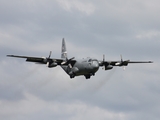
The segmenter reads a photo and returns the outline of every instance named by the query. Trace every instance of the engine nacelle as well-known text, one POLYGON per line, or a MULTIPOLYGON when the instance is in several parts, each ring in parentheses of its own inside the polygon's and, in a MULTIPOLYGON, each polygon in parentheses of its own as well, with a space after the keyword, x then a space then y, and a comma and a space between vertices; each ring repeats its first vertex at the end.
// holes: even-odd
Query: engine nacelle
POLYGON ((123 63, 118 62, 114 64, 117 66, 121 66, 123 63))
POLYGON ((113 68, 113 66, 111 65, 107 65, 106 67, 105 65, 105 70, 109 70, 113 68))
POLYGON ((46 57, 42 57, 43 59, 43 63, 46 64, 47 62, 47 58, 46 57))
POLYGON ((47 66, 50 68, 58 66, 57 65, 57 63, 53 62, 51 63, 47 63, 47 66))

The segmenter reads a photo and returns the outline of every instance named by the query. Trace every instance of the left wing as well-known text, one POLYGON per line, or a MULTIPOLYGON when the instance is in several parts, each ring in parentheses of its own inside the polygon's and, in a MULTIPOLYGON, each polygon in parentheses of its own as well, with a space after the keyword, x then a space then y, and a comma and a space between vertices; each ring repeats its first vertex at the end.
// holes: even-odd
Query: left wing
POLYGON ((133 61, 128 60, 124 61, 105 61, 104 64, 108 64, 114 66, 126 66, 130 63, 154 63, 151 61, 133 61))
POLYGON ((125 60, 124 62, 121 55, 121 60, 119 61, 105 61, 104 59, 105 59, 103 55, 103 57, 103 61, 99 61, 99 65, 102 66, 104 66, 106 71, 107 70, 114 68, 112 67, 115 66, 126 66, 130 63, 154 63, 151 61, 135 61, 125 60))
POLYGON ((133 61, 127 60, 125 61, 102 61, 100 64, 100 66, 104 66, 105 70, 110 70, 111 69, 115 66, 121 66, 119 67, 124 66, 126 66, 130 63, 154 63, 151 61, 133 61))

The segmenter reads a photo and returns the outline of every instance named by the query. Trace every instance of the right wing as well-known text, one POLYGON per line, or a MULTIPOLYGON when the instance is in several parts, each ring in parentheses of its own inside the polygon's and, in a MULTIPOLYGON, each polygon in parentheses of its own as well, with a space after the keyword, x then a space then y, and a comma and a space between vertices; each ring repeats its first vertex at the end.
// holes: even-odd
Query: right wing
POLYGON ((54 59, 42 57, 35 57, 23 56, 11 55, 7 55, 7 57, 13 57, 22 58, 26 58, 27 63, 28 62, 32 62, 44 64, 47 64, 47 62, 55 62, 59 64, 63 62, 63 59, 54 59))
POLYGON ((30 62, 34 62, 43 64, 47 64, 46 63, 45 59, 47 58, 39 57, 35 57, 23 56, 11 55, 7 55, 7 57, 13 57, 22 58, 26 58, 26 61, 30 62))

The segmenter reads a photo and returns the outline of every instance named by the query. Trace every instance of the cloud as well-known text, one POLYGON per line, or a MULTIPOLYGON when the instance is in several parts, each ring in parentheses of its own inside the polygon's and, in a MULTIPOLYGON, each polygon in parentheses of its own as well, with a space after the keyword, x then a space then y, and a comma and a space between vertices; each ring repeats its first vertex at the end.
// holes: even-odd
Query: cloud
POLYGON ((80 11, 81 12, 87 14, 85 15, 90 15, 94 13, 95 9, 95 7, 92 3, 92 2, 81 1, 77 0, 58 0, 57 2, 61 5, 59 6, 63 6, 61 7, 67 11, 71 11, 69 12, 76 10, 80 11))
POLYGON ((141 39, 154 39, 159 38, 160 34, 160 31, 145 31, 140 34, 136 36, 136 38, 141 39))
POLYGON ((159 101, 159 95, 160 91, 159 86, 159 53, 156 51, 160 51, 159 44, 160 32, 159 20, 159 0, 147 1, 140 0, 130 1, 125 0, 119 1, 115 0, 109 1, 96 1, 62 0, 54 1, 48 0, 10 1, 0 0, 0 13, 1 17, 0 28, 0 74, 1 78, 0 83, 0 119, 47 119, 108 119, 112 120, 117 119, 130 120, 137 119, 146 120, 151 118, 159 120, 159 110, 160 106, 159 101), (128 59, 133 60, 153 60, 154 64, 136 64, 127 66, 125 71, 118 67, 112 71, 99 70, 90 80, 86 80, 83 76, 77 77, 71 80, 67 74, 59 67, 49 69, 44 65, 40 65, 25 62, 25 59, 9 58, 5 55, 12 54, 44 57, 48 57, 49 51, 52 50, 52 58, 60 58, 61 42, 62 38, 65 38, 69 57, 83 58, 84 57, 94 57, 101 60, 104 53, 107 60, 120 60, 120 54, 122 54, 124 60, 128 59))
POLYGON ((0 111, 1 117, 1 118, 6 119, 14 118, 21 119, 26 119, 24 116, 28 116, 27 119, 41 119, 45 118, 50 119, 54 119, 47 116, 51 113, 53 117, 57 119, 80 119, 94 119, 92 120, 101 119, 113 119, 113 120, 118 118, 119 119, 125 119, 127 116, 122 113, 117 113, 111 112, 107 110, 97 107, 90 106, 84 103, 79 101, 75 101, 74 103, 63 103, 56 101, 47 102, 40 99, 33 95, 28 93, 24 93, 25 95, 25 99, 18 101, 0 101, 1 107, 0 111), (61 116, 62 113, 65 116, 61 116))

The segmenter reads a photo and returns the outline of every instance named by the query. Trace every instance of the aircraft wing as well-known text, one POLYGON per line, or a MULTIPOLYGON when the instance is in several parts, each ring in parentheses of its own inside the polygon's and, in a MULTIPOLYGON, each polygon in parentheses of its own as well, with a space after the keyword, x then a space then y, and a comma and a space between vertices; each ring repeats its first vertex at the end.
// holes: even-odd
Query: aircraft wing
POLYGON ((26 58, 26 61, 29 62, 34 62, 40 64, 48 64, 49 63, 48 67, 56 67, 58 65, 66 65, 71 64, 73 66, 75 64, 76 60, 72 60, 75 58, 72 58, 68 60, 60 59, 50 58, 50 55, 47 59, 47 57, 35 57, 23 56, 11 55, 7 55, 7 57, 13 57, 22 58, 26 58))
POLYGON ((23 56, 11 55, 7 55, 7 57, 13 57, 22 58, 26 58, 26 61, 29 62, 33 62, 43 64, 47 64, 47 62, 54 62, 58 64, 59 65, 65 60, 61 59, 56 59, 52 58, 54 59, 50 58, 40 57, 35 57, 23 56))
POLYGON ((126 66, 130 63, 154 63, 151 61, 132 61, 128 60, 124 61, 122 60, 120 61, 104 61, 102 64, 106 66, 108 65, 117 66, 126 66))

